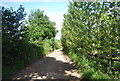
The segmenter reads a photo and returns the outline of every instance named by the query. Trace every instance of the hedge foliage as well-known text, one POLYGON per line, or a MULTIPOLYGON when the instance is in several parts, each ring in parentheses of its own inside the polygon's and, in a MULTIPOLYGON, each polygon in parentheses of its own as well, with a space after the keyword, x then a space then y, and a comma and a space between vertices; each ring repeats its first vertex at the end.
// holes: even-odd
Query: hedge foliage
POLYGON ((26 14, 24 10, 25 10, 23 6, 21 4, 18 10, 14 11, 13 8, 7 8, 2 7, 2 66, 3 72, 2 70, 3 77, 5 77, 15 73, 17 71, 18 71, 34 61, 42 57, 46 54, 54 49, 54 38, 57 32, 55 27, 55 23, 50 21, 48 17, 43 12, 38 9, 39 10, 32 10, 28 18, 28 20, 25 20, 25 18, 26 14))
MULTIPOLYGON (((62 42, 63 50, 67 52, 71 57, 71 54, 73 59, 77 64, 78 68, 80 68, 80 72, 84 73, 83 74, 83 77, 88 78, 97 79, 95 78, 101 77, 101 79, 106 79, 104 75, 105 74, 107 78, 109 78, 108 75, 112 78, 120 78, 119 71, 111 71, 110 69, 111 65, 113 68, 113 64, 117 63, 117 62, 110 62, 109 66, 104 66, 100 64, 103 62, 107 65, 107 60, 96 58, 91 59, 86 56, 91 55, 97 55, 112 58, 120 58, 120 8, 120 2, 101 2, 97 1, 99 2, 70 2, 69 7, 67 14, 64 14, 64 20, 62 32, 62 42), (95 74, 95 77, 92 76, 92 74, 95 74), (84 70, 81 69, 83 68, 84 70), (90 72, 90 76, 89 74, 90 72), (107 76, 106 74, 107 72, 107 76)), ((118 61, 118 67, 120 64, 118 61)))

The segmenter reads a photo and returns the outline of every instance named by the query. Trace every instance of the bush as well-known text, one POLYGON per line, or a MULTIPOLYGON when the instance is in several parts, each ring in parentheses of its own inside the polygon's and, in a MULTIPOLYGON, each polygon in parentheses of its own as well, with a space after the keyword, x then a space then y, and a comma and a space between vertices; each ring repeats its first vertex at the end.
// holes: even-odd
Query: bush
POLYGON ((62 49, 61 40, 55 40, 54 43, 54 48, 57 49, 62 49))
POLYGON ((53 39, 49 39, 51 40, 44 40, 44 46, 43 44, 44 50, 44 54, 48 54, 50 52, 54 50, 53 43, 54 45, 54 43, 53 39))

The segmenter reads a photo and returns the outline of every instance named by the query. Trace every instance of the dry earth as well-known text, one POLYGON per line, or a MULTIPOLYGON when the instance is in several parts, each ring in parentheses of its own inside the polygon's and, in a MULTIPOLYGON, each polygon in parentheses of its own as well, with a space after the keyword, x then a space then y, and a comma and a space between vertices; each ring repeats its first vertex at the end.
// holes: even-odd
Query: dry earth
POLYGON ((34 80, 53 79, 80 79, 81 77, 80 72, 79 74, 77 70, 74 65, 74 64, 69 57, 62 52, 63 51, 56 50, 55 51, 47 55, 41 59, 30 65, 16 74, 11 76, 12 77, 7 78, 9 79, 18 80, 27 79, 34 80))

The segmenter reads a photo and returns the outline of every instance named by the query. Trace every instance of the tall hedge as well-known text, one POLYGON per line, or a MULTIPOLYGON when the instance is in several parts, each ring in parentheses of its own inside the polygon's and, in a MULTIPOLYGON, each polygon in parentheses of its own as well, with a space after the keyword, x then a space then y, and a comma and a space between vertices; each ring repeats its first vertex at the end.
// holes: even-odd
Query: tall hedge
POLYGON ((55 23, 50 21, 48 17, 42 11, 38 10, 33 10, 29 16, 28 19, 28 21, 24 19, 26 15, 24 7, 21 4, 18 10, 14 11, 12 7, 10 8, 8 8, 2 7, 2 66, 3 72, 2 70, 3 77, 5 77, 14 73, 25 67, 32 62, 33 62, 38 59, 42 57, 47 53, 53 50, 54 46, 53 47, 54 42, 54 38, 56 34, 56 32, 55 23), (47 45, 48 47, 45 46, 47 45))
MULTIPOLYGON (((64 15, 64 20, 62 32, 62 42, 63 48, 68 54, 72 52, 73 53, 75 53, 79 56, 92 55, 97 55, 112 58, 120 58, 120 8, 120 2, 70 2, 69 6, 68 13, 64 15)), ((79 58, 75 58, 73 59, 77 59, 79 58)), ((74 55, 76 54, 72 54, 74 55)))

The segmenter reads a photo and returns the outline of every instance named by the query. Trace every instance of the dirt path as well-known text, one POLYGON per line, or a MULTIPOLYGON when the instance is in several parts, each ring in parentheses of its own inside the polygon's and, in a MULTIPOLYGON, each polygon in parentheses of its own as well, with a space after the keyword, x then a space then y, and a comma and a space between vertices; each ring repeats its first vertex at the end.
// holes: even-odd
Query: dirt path
POLYGON ((74 64, 73 63, 67 55, 64 55, 62 51, 56 50, 55 51, 49 54, 45 57, 39 60, 26 68, 22 70, 17 74, 10 77, 8 78, 11 79, 15 80, 28 79, 32 79, 30 80, 34 79, 32 80, 37 79, 77 79, 81 78, 81 76, 75 68, 74 64))

